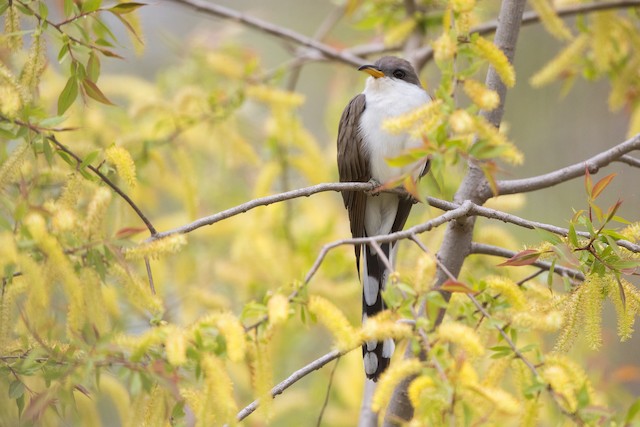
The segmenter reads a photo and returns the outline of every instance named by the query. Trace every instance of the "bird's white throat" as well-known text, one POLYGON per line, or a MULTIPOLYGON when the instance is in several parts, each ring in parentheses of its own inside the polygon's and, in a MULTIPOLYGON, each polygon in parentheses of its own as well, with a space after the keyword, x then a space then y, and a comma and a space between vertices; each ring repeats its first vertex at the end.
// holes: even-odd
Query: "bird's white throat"
POLYGON ((407 133, 394 135, 382 129, 382 125, 386 119, 407 113, 429 102, 430 98, 424 89, 420 87, 401 80, 386 77, 378 78, 368 77, 363 93, 366 98, 366 107, 360 119, 359 130, 363 138, 365 152, 370 156, 371 177, 382 183, 401 175, 411 169, 414 165, 408 165, 402 168, 395 168, 388 165, 385 159, 397 157, 406 149, 422 146, 422 141, 418 138, 411 138, 407 133))

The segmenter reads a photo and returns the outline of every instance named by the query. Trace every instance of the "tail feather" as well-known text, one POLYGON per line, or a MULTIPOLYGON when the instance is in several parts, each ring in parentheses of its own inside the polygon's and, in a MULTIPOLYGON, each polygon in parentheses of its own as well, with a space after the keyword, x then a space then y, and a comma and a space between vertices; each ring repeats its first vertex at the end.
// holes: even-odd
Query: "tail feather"
MULTIPOLYGON (((368 246, 364 246, 363 251, 363 269, 362 273, 363 287, 363 296, 362 300, 363 312, 363 324, 370 317, 374 316, 386 308, 381 294, 385 287, 390 273, 386 266, 384 261, 380 258, 375 250, 368 246)), ((395 345, 392 339, 387 339, 379 342, 374 341, 366 342, 362 347, 363 357, 366 377, 376 382, 381 373, 389 366, 390 360, 394 350, 395 345)), ((393 266, 394 243, 384 243, 380 245, 385 256, 393 266)))

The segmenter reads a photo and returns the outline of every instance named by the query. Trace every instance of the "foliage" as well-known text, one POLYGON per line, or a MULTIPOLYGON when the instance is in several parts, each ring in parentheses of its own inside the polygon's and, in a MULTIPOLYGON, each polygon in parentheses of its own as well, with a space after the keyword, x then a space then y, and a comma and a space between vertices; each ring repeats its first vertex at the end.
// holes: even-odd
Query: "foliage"
MULTIPOLYGON (((257 398, 263 424, 300 425, 321 407, 326 374, 310 376, 305 390, 287 390, 287 399, 270 399, 274 382, 333 346, 344 356, 324 419, 330 425, 353 425, 358 415, 361 374, 358 348, 363 342, 391 337, 413 351, 411 359, 396 358, 380 381, 371 406, 383 412, 396 385, 409 378, 408 398, 416 411, 411 425, 534 425, 563 419, 579 423, 633 422, 640 406, 626 398, 616 402, 568 351, 579 334, 593 350, 602 346, 602 305, 609 299, 616 310, 620 340, 629 339, 640 308, 640 293, 633 281, 640 263, 634 244, 640 240, 640 224, 617 216, 621 201, 604 210, 596 201, 615 176, 594 180, 585 170, 586 209, 575 211, 565 232, 541 232, 541 243, 524 249, 505 231, 483 223, 474 241, 500 245, 517 252, 500 266, 488 257, 470 257, 459 277, 450 277, 439 290, 432 285, 440 265, 432 253, 405 250, 384 297, 391 309, 360 327, 360 294, 350 248, 318 257, 323 245, 344 238, 348 229, 339 198, 332 193, 273 205, 190 232, 157 234, 207 214, 295 186, 334 181, 335 144, 319 143, 304 125, 299 112, 305 96, 281 87, 281 75, 270 73, 253 50, 227 41, 213 49, 192 41, 180 62, 161 72, 155 81, 101 73, 101 61, 121 59, 111 23, 124 26, 136 50, 143 47, 137 12, 153 6, 123 1, 109 7, 100 0, 62 1, 56 7, 43 0, 0 0, 4 24, 0 55, 0 192, 0 271, 3 276, 0 312, 0 412, 6 425, 102 425, 116 418, 123 425, 236 425, 238 409, 257 398), (575 272, 557 279, 560 266, 575 272), (446 307, 444 321, 437 313, 446 307)), ((409 192, 451 199, 467 159, 479 163, 495 196, 500 162, 517 166, 524 158, 514 143, 479 113, 499 108, 500 95, 480 82, 482 72, 491 65, 507 88, 516 84, 515 72, 504 53, 485 36, 472 31, 473 25, 487 18, 473 0, 453 0, 447 3, 415 2, 418 8, 408 15, 400 0, 345 1, 346 19, 368 37, 384 31, 386 47, 399 45, 417 33, 428 41, 441 76, 432 104, 380 124, 390 132, 421 136, 425 145, 388 161, 399 167, 430 156, 433 169, 420 184, 401 176, 387 188, 403 183, 409 192)), ((581 74, 589 79, 608 78, 611 83, 610 106, 632 110, 631 135, 640 131, 638 24, 634 14, 610 11, 581 15, 571 29, 546 0, 532 2, 546 29, 567 46, 530 80, 534 87, 581 74)), ((423 249, 437 245, 443 233, 437 228, 424 237, 423 249)), ((333 81, 335 93, 346 89, 333 81)), ((428 211, 421 222, 438 215, 428 211)))

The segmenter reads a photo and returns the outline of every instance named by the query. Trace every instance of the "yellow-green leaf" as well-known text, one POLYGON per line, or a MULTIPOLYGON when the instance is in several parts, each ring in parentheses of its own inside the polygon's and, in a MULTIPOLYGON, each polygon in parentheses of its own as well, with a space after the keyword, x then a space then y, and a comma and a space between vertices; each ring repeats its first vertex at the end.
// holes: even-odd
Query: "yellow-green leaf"
POLYGON ((58 109, 57 114, 62 115, 71 105, 75 100, 77 96, 78 92, 78 86, 76 78, 72 75, 67 82, 65 86, 58 99, 58 109))
POLYGON ((88 79, 82 80, 83 87, 87 95, 93 99, 101 103, 108 105, 114 105, 102 92, 95 83, 88 79))

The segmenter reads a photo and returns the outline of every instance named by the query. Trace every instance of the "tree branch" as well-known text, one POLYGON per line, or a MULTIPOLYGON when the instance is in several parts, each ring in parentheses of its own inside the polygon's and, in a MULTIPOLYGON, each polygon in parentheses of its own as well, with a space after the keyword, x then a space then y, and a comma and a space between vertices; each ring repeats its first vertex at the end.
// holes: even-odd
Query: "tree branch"
MULTIPOLYGON (((294 372, 287 378, 272 388, 271 395, 274 398, 285 391, 285 390, 310 373, 321 368, 325 365, 333 360, 338 358, 347 353, 334 350, 317 359, 300 369, 294 372)), ((238 413, 236 417, 239 422, 243 420, 257 409, 259 405, 259 400, 255 400, 240 411, 238 413)))
MULTIPOLYGON (((610 164, 612 162, 622 158, 629 152, 640 149, 640 133, 625 141, 582 162, 545 174, 529 178, 510 180, 501 180, 496 183, 500 195, 520 193, 534 191, 551 187, 556 185, 584 175, 586 167, 592 175, 597 173, 599 169, 610 164)), ((487 184, 482 191, 486 196, 492 192, 487 184)), ((629 161, 630 157, 624 157, 624 159, 629 161)))
POLYGON ((199 12, 218 17, 231 20, 274 36, 277 38, 296 43, 296 44, 310 48, 321 53, 324 57, 353 66, 359 66, 365 63, 365 60, 347 51, 339 51, 325 44, 296 32, 291 30, 237 11, 233 9, 218 5, 202 0, 170 0, 175 3, 189 7, 199 12))
MULTIPOLYGON (((561 17, 568 17, 593 12, 615 9, 632 8, 640 6, 640 0, 624 0, 620 1, 596 3, 574 5, 557 9, 556 14, 561 17)), ((420 69, 433 58, 433 50, 431 46, 425 46, 418 51, 415 55, 416 64, 420 69)), ((493 20, 481 24, 471 29, 470 34, 476 34, 485 35, 495 32, 498 25, 498 20, 493 20)), ((540 16, 534 11, 526 11, 522 17, 522 25, 530 25, 540 22, 540 16)))
MULTIPOLYGON (((511 258, 518 253, 501 247, 474 242, 471 245, 471 254, 478 254, 495 256, 505 258, 511 258)), ((563 276, 569 277, 576 280, 583 281, 585 280, 583 273, 577 270, 557 265, 554 265, 554 273, 563 276)), ((530 265, 540 268, 541 270, 550 271, 552 263, 544 261, 536 261, 530 265)))

